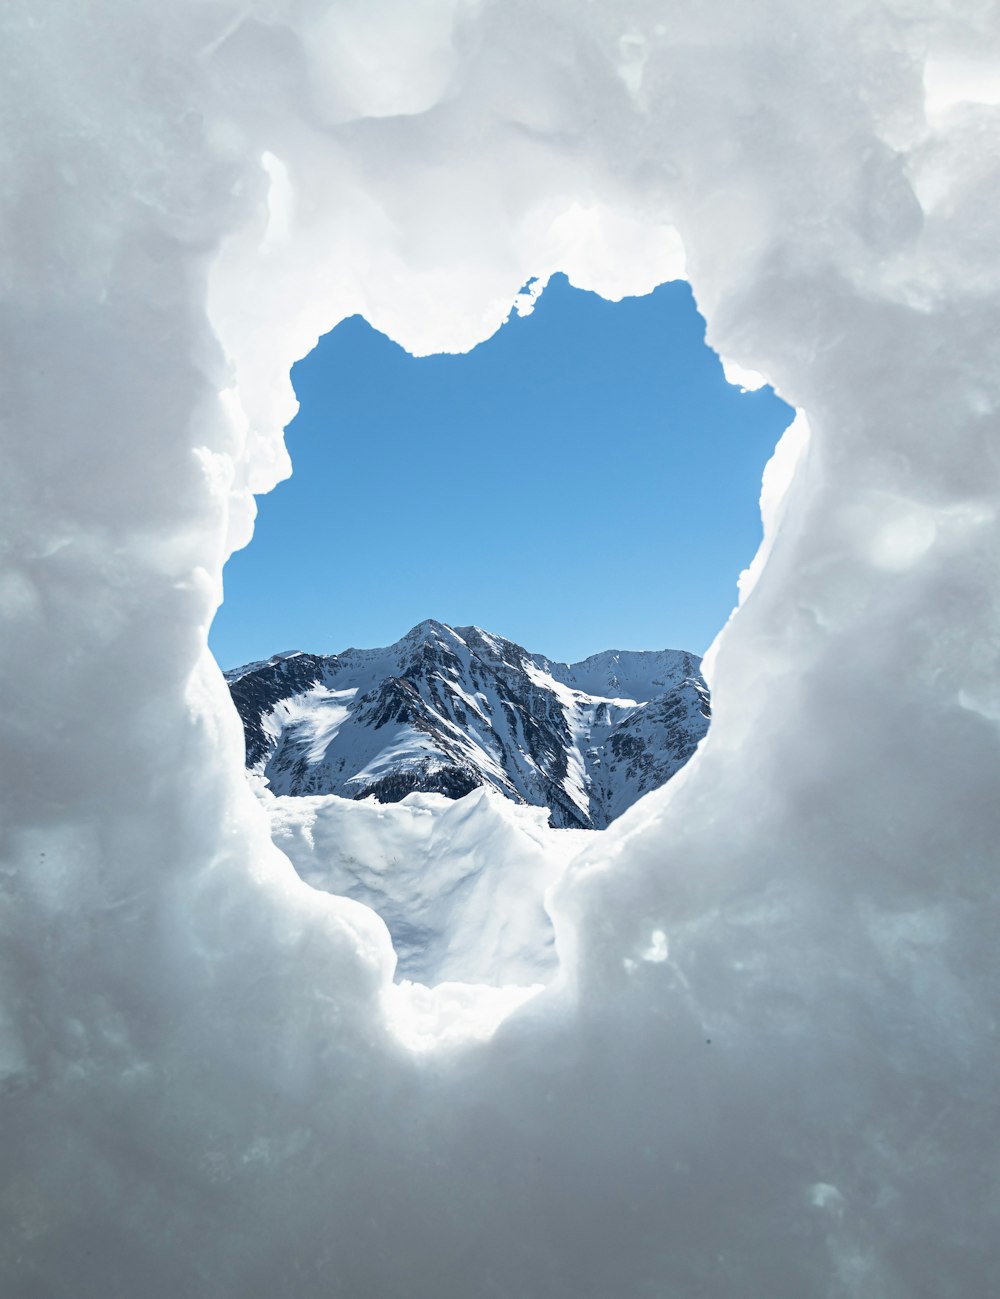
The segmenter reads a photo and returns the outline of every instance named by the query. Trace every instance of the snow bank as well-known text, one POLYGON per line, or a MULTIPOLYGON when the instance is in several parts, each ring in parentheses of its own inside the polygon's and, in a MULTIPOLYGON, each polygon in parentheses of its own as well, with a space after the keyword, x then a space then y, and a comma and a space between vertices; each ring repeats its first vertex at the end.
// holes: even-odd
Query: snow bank
POLYGON ((269 817, 273 839, 310 886, 352 898, 376 910, 392 936, 399 976, 431 986, 444 982, 530 986, 549 980, 556 966, 553 929, 543 904, 546 891, 594 832, 548 828, 548 809, 515 804, 496 791, 484 786, 455 801, 438 794, 412 793, 397 804, 380 804, 372 798, 357 802, 332 795, 276 798, 265 789, 260 794, 269 817))
POLYGON ((547 1296, 983 1299, 996 1277, 998 719, 997 594, 998 111, 993 89, 1000 39, 995 5, 924 0, 738 3, 422 0, 94 3, 8 4, 4 22, 4 563, 0 581, 3 754, 0 985, 0 1286, 15 1299, 547 1296), (774 478, 768 558, 713 655, 713 732, 679 781, 639 803, 570 868, 553 897, 561 977, 477 1043, 413 1052, 448 1021, 440 1001, 402 1033, 390 995, 394 959, 385 926, 366 907, 308 888, 276 849, 241 772, 240 728, 205 642, 227 553, 251 536, 252 497, 289 470, 279 431, 294 409, 288 367, 345 314, 358 311, 414 352, 471 347, 501 323, 522 284, 558 269, 609 297, 642 291, 687 269, 715 345, 741 375, 764 375, 807 416, 810 435, 774 478))

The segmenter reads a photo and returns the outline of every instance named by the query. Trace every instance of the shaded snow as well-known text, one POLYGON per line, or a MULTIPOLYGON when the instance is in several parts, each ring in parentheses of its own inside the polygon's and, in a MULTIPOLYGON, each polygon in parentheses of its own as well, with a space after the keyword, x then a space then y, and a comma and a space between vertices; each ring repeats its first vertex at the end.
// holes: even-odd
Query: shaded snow
MULTIPOLYGON (((0 820, 0 1292, 14 1299, 508 1299, 982 1299, 996 1292, 1000 968, 997 961, 1000 728, 997 417, 1000 406, 1000 122, 991 69, 1000 59, 1000 9, 978 0, 866 0, 488 4, 468 0, 158 3, 4 6, 3 336, 2 813, 0 820), (295 409, 288 371, 336 321, 357 312, 415 353, 469 348, 497 329, 524 283, 557 271, 611 298, 687 274, 717 350, 772 383, 807 419, 780 449, 764 494, 765 554, 709 660, 714 724, 695 761, 588 841, 547 897, 561 964, 545 990, 395 984, 390 934, 370 908, 306 885, 270 840, 268 818, 247 786, 240 724, 206 642, 227 554, 251 538, 254 499, 289 471, 280 433, 295 409)), ((331 546, 349 563, 359 540, 337 536, 336 491, 330 491, 331 546)), ((461 544, 472 546, 475 502, 459 502, 461 544)), ((559 580, 549 556, 524 581, 559 580)))

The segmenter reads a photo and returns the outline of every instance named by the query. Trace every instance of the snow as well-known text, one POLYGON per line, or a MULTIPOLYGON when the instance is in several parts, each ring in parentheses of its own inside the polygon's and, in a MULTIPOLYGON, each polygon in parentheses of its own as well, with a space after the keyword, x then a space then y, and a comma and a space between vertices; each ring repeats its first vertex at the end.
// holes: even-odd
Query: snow
POLYGON ((307 761, 314 763, 320 761, 350 715, 350 703, 358 694, 358 687, 334 690, 318 684, 305 694, 282 702, 275 711, 279 716, 270 715, 265 725, 271 724, 276 735, 283 731, 294 733, 294 741, 304 752, 307 761))
POLYGON ((696 656, 675 650, 651 651, 622 651, 612 650, 593 655, 579 663, 571 664, 553 663, 544 659, 537 660, 545 674, 577 691, 626 707, 652 699, 680 677, 694 675, 699 665, 696 656))
POLYGON ((544 985, 525 985, 514 984, 497 986, 464 982, 443 982, 431 987, 405 980, 384 989, 382 1004, 387 1023, 401 1043, 414 1052, 439 1052, 443 1049, 467 1046, 471 1043, 489 1040, 506 1018, 541 992, 544 985))
POLYGON ((994 4, 915 0, 735 3, 475 3, 134 3, 11 5, 4 10, 3 365, 2 781, 0 1290, 17 1299, 279 1299, 359 1296, 731 1299, 982 1299, 996 1289, 997 925, 1000 754, 997 590, 1000 126, 991 70, 1000 58, 1000 12, 994 4), (590 839, 547 896, 560 967, 544 990, 412 991, 396 983, 389 931, 370 909, 303 883, 278 849, 241 768, 241 730, 205 641, 228 553, 251 538, 254 500, 289 471, 280 431, 294 409, 288 368, 342 317, 358 312, 416 354, 473 347, 505 320, 521 285, 559 270, 608 297, 645 291, 686 269, 719 354, 768 380, 808 419, 808 446, 782 474, 766 560, 712 654, 713 730, 681 775, 590 839))
POLYGON ((258 791, 269 816, 274 843, 287 854, 300 876, 315 888, 350 897, 373 908, 388 926, 397 956, 397 976, 431 987, 444 982, 507 986, 534 986, 550 981, 556 969, 553 927, 544 906, 544 895, 594 831, 549 829, 546 809, 515 804, 488 786, 453 801, 439 794, 410 794, 399 803, 379 804, 373 798, 357 802, 334 795, 274 798, 269 791, 258 791))

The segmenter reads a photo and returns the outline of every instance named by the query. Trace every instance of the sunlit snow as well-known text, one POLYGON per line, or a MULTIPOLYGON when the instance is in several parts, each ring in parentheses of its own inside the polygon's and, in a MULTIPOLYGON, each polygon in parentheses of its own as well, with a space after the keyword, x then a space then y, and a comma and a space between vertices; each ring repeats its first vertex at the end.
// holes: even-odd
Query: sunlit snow
POLYGON ((258 793, 268 813, 274 841, 289 857, 300 876, 312 886, 365 903, 380 914, 393 937, 399 975, 428 985, 461 981, 494 985, 532 985, 550 980, 557 966, 553 930, 543 900, 568 863, 597 832, 548 827, 548 809, 515 804, 487 785, 454 801, 439 794, 411 793, 399 803, 379 804, 372 798, 357 802, 334 795, 276 798, 258 785, 258 793))

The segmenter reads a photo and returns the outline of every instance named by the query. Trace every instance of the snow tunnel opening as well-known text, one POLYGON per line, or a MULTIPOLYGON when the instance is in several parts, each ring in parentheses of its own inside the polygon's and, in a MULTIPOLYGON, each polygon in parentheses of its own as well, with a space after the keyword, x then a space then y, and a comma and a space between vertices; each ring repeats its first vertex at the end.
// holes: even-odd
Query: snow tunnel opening
POLYGON ((709 345, 689 284, 672 280, 644 296, 609 302, 557 276, 524 285, 503 328, 468 353, 413 356, 358 316, 344 319, 292 371, 300 411, 286 430, 296 473, 262 501, 253 544, 226 566, 226 599, 212 632, 219 662, 245 661, 226 675, 244 725, 248 767, 276 843, 309 886, 368 905, 388 927, 398 962, 389 1017, 413 1045, 484 1034, 554 977, 559 965, 545 894, 594 836, 683 767, 707 730, 708 706, 699 658, 731 613, 738 579, 748 589, 761 539, 757 497, 762 472, 794 413, 753 373, 722 362, 709 345), (305 650, 273 652, 279 644, 305 645, 305 650))

